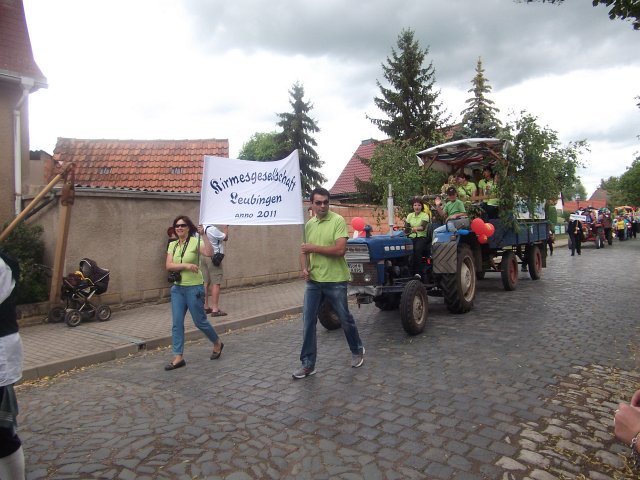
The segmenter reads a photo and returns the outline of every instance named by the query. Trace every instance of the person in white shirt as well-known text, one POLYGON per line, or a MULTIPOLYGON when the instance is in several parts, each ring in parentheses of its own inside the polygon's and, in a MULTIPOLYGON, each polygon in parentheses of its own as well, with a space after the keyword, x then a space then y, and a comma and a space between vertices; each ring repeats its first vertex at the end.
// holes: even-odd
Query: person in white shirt
POLYGON ((0 479, 7 480, 24 480, 25 474, 24 454, 21 441, 16 432, 18 408, 14 385, 22 377, 23 348, 18 329, 16 309, 16 283, 19 277, 19 268, 17 262, 7 255, 0 251, 0 479))
POLYGON ((225 225, 222 230, 218 229, 215 225, 209 225, 205 227, 205 233, 208 237, 214 249, 214 257, 209 257, 203 256, 200 260, 200 269, 203 275, 204 280, 205 296, 204 302, 205 312, 213 317, 227 316, 227 313, 221 310, 219 306, 220 291, 223 278, 223 265, 222 260, 224 256, 224 243, 228 238, 228 225, 225 225), (210 291, 211 301, 209 301, 209 293, 210 291))

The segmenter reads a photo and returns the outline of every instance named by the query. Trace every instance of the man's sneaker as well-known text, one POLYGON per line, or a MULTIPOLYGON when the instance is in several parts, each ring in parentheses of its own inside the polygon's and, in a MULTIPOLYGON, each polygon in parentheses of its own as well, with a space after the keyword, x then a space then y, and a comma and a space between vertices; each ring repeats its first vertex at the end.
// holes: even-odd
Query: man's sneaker
POLYGON ((361 353, 357 354, 352 354, 352 361, 351 365, 353 368, 357 368, 363 365, 364 361, 365 349, 363 346, 361 353))
POLYGON ((291 376, 295 379, 301 379, 315 374, 316 372, 315 368, 311 368, 301 367, 301 368, 295 371, 291 376))

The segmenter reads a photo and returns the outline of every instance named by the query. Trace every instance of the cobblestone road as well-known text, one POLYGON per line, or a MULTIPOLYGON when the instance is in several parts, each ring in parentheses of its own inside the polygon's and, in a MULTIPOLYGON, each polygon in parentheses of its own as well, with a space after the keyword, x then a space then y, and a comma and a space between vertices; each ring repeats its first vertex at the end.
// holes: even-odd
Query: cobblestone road
POLYGON ((395 312, 379 312, 372 304, 354 310, 367 351, 366 364, 360 369, 349 368, 350 356, 342 331, 328 332, 319 327, 318 375, 294 382, 289 375, 297 366, 301 335, 300 315, 224 335, 225 349, 220 361, 209 361, 209 345, 202 340, 186 345, 187 368, 167 373, 161 368, 172 357, 167 349, 149 352, 18 387, 20 430, 25 446, 28 478, 189 479, 527 479, 543 480, 564 478, 611 479, 635 478, 626 461, 627 448, 612 437, 612 415, 618 401, 627 400, 640 385, 638 348, 640 344, 640 240, 631 240, 600 250, 585 246, 582 256, 570 257, 566 247, 557 249, 540 281, 534 282, 523 272, 516 292, 503 292, 499 277, 490 275, 480 283, 475 309, 467 315, 449 315, 441 301, 430 299, 430 323, 422 336, 406 337, 395 312))

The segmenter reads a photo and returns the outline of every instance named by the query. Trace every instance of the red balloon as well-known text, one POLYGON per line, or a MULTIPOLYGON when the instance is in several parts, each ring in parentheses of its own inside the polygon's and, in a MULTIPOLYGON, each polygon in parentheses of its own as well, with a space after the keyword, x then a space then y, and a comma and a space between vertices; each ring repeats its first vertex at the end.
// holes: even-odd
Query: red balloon
POLYGON ((485 223, 484 227, 485 227, 484 233, 485 233, 487 237, 491 237, 495 232, 495 227, 493 224, 489 223, 485 223))
POLYGON ((477 237, 480 244, 486 244, 488 241, 488 236, 485 234, 481 234, 477 237))
POLYGON ((484 231, 484 221, 480 218, 474 218, 471 223, 471 227, 472 231, 478 235, 482 234, 484 231))
POLYGON ((364 220, 360 217, 354 217, 351 222, 351 225, 354 230, 361 231, 364 229, 365 224, 364 220))
POLYGON ((359 231, 359 237, 366 237, 366 231, 362 230, 363 231, 359 231))

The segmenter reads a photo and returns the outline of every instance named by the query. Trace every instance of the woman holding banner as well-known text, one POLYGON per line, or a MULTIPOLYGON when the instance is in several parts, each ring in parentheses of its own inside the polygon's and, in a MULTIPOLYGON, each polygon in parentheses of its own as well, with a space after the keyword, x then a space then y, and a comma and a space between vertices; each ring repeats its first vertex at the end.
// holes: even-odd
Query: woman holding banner
POLYGON ((203 277, 199 267, 199 258, 201 254, 210 258, 213 254, 213 248, 201 224, 196 228, 189 217, 181 215, 175 218, 173 223, 178 239, 170 243, 167 250, 166 268, 169 273, 168 281, 173 283, 171 290, 172 318, 172 345, 174 357, 173 361, 164 367, 168 371, 186 366, 183 355, 184 345, 184 320, 188 309, 196 327, 203 332, 213 344, 213 349, 210 359, 218 359, 224 346, 213 327, 208 320, 204 308, 204 293, 203 277))

